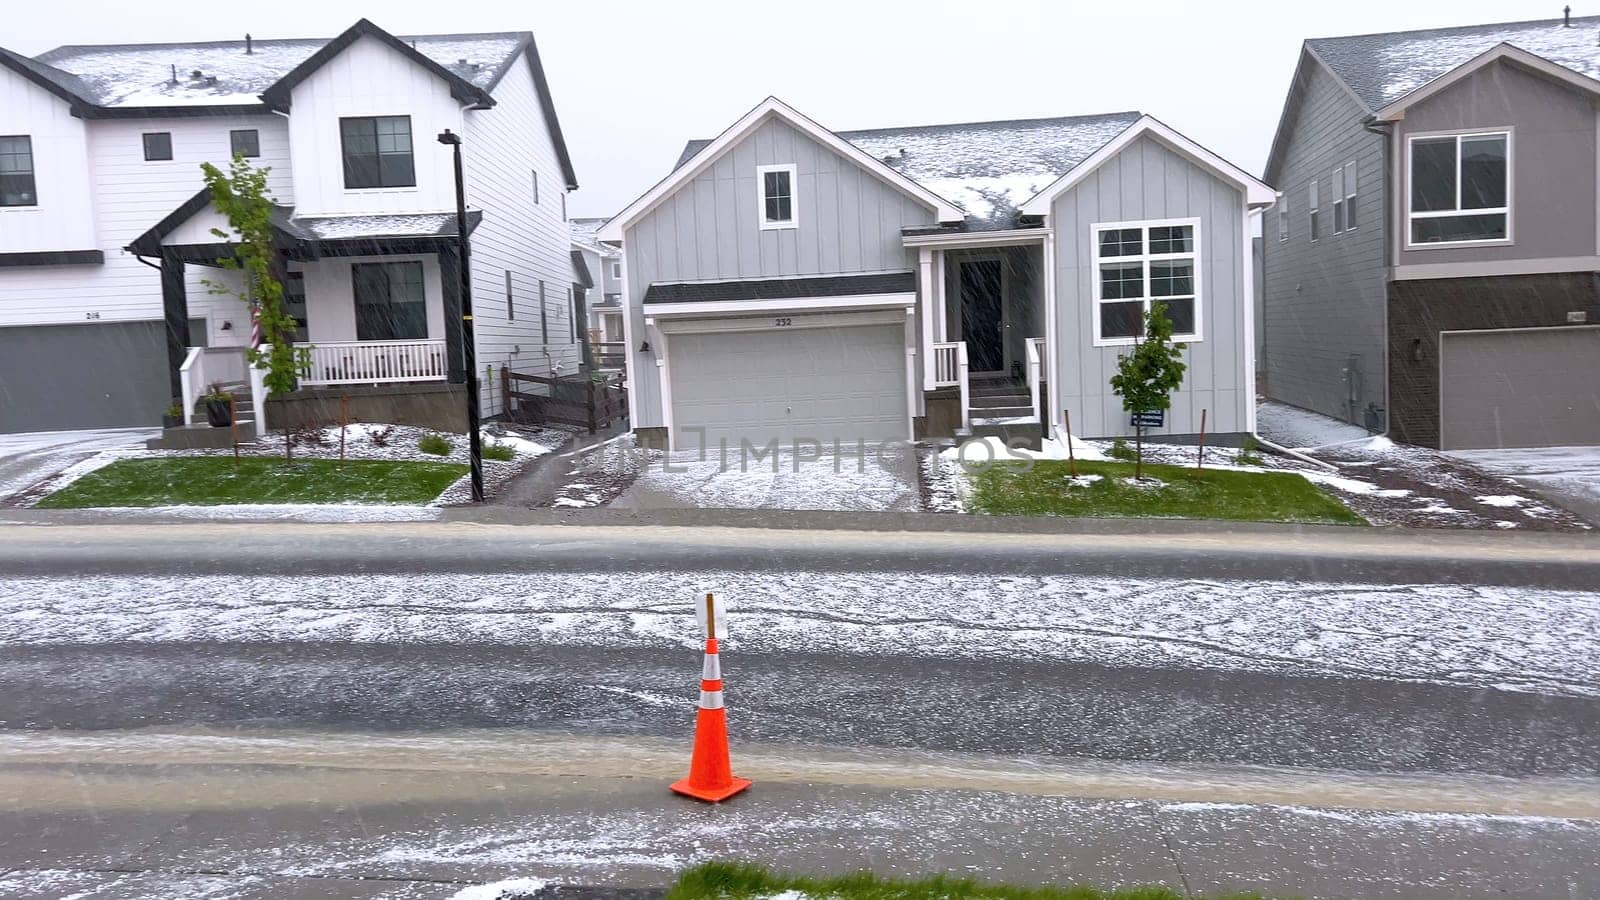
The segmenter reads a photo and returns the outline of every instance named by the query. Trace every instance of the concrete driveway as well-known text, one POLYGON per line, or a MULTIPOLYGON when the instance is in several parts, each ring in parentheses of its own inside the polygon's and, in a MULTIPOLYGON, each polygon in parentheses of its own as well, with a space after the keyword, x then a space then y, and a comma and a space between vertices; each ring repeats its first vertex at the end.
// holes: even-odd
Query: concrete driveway
POLYGON ((732 452, 725 461, 714 455, 702 460, 696 452, 677 452, 649 463, 625 492, 612 503, 613 507, 639 509, 684 508, 878 511, 918 511, 921 505, 915 453, 909 447, 886 450, 881 456, 869 449, 864 459, 850 453, 795 457, 794 453, 782 452, 774 458, 741 460, 732 452))
POLYGON ((120 428, 108 429, 0 434, 0 505, 71 466, 101 451, 115 449, 141 449, 147 439, 160 436, 160 428, 120 428))
POLYGON ((1600 446, 1453 451, 1447 454, 1491 473, 1508 477, 1532 491, 1600 526, 1600 446))

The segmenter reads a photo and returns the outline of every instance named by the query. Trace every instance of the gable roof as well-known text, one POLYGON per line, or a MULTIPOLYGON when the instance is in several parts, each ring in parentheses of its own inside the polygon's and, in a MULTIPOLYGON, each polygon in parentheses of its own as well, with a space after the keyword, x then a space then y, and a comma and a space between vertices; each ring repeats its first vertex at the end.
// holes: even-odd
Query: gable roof
MULTIPOLYGON (((968 230, 993 230, 1013 227, 1019 209, 1027 200, 1059 178, 1141 117, 1135 110, 1089 115, 843 131, 834 133, 963 210, 968 230)), ((706 146, 708 141, 689 141, 678 161, 679 167, 706 146)))
POLYGON ((1487 66, 1501 62, 1535 73, 1549 79, 1593 95, 1600 95, 1600 82, 1594 78, 1548 60, 1508 43, 1501 43, 1378 110, 1375 115, 1381 121, 1392 121, 1402 118, 1405 109, 1446 89, 1487 66))
POLYGON ((1134 141, 1144 137, 1149 137, 1220 178, 1236 184, 1244 194, 1248 205, 1267 206, 1275 201, 1276 192, 1263 182, 1152 116, 1144 115, 1025 203, 1020 210, 1023 215, 1047 216, 1055 198, 1082 180, 1134 141))
POLYGON ((583 250, 578 249, 570 249, 569 254, 575 278, 575 283, 585 289, 592 289, 594 285, 593 277, 584 258, 583 250))
POLYGON ((1336 76, 1347 85, 1371 113, 1388 105, 1504 42, 1590 78, 1600 76, 1600 16, 1572 17, 1570 28, 1557 19, 1310 39, 1305 42, 1336 76))
POLYGON ((89 89, 78 77, 42 62, 21 55, 0 47, 0 64, 14 71, 76 107, 93 103, 89 89))
MULTIPOLYGON (((495 102, 486 89, 470 81, 456 70, 447 67, 419 49, 415 44, 394 36, 380 28, 366 18, 362 18, 338 36, 327 42, 261 92, 261 99, 274 109, 288 110, 293 89, 362 37, 373 37, 450 84, 452 96, 464 103, 484 107, 492 106, 495 102)), ((522 47, 521 35, 513 33, 502 37, 514 40, 512 58, 522 47)), ((462 56, 456 63, 458 69, 467 69, 473 63, 462 56)), ((506 64, 504 58, 497 60, 494 71, 503 69, 506 64)))
POLYGON ((680 187, 702 172, 746 136, 770 119, 779 118, 891 186, 934 210, 940 222, 958 222, 964 217, 961 209, 848 141, 829 131, 777 98, 769 96, 744 115, 715 139, 705 144, 686 162, 675 169, 601 228, 598 237, 607 242, 621 242, 625 227, 656 207, 680 187))
POLYGON ((586 218, 571 218, 568 223, 572 246, 595 253, 603 258, 620 255, 620 251, 615 247, 601 243, 598 237, 598 232, 608 220, 604 218, 586 218))

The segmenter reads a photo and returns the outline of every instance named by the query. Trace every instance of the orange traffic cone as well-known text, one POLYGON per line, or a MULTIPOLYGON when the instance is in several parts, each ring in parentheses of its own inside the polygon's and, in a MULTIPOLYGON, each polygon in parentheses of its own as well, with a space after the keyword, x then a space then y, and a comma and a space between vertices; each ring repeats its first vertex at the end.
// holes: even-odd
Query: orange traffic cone
POLYGON ((671 784, 671 791, 708 802, 720 802, 748 788, 753 782, 732 776, 730 756, 714 617, 711 613, 712 595, 706 595, 709 635, 706 642, 694 745, 688 777, 671 784))

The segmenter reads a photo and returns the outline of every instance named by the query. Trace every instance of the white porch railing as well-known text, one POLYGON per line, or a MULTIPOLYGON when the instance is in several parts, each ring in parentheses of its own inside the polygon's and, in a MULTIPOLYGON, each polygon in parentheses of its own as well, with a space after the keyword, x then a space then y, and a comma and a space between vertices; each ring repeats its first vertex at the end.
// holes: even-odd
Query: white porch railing
POLYGON ((297 352, 304 350, 308 358, 299 380, 303 386, 316 386, 446 380, 448 374, 446 345, 443 339, 384 341, 322 342, 295 345, 297 352))
POLYGON ((247 364, 244 348, 234 347, 209 348, 201 347, 190 347, 180 369, 180 400, 182 404, 184 424, 193 424, 195 404, 209 389, 212 384, 220 384, 227 387, 238 387, 248 381, 247 364))
POLYGON ((1045 354, 1044 338, 1028 338, 1026 342, 1027 376, 1035 417, 1040 422, 1045 422, 1044 412, 1041 406, 1041 396, 1040 385, 1044 378, 1044 369, 1043 358, 1045 354))
POLYGON ((970 412, 968 358, 966 341, 957 342, 937 343, 932 345, 934 368, 934 387, 958 386, 960 390, 962 428, 970 426, 970 412))

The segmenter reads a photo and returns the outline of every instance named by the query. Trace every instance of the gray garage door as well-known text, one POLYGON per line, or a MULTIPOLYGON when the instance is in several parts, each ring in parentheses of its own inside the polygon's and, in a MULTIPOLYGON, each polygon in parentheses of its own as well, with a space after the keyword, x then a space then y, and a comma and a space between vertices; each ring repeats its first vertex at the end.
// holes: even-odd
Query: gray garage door
POLYGON ((1600 327, 1444 333, 1441 338, 1441 447, 1447 449, 1556 446, 1600 444, 1600 327))
POLYGON ((691 427, 706 428, 706 447, 716 447, 725 439, 729 448, 738 448, 742 439, 759 448, 775 438, 785 447, 798 438, 813 438, 827 445, 836 439, 852 445, 858 438, 871 442, 908 439, 905 330, 897 324, 822 328, 793 327, 744 332, 673 334, 669 346, 675 447, 697 449, 701 437, 691 427))
POLYGON ((0 328, 0 433, 83 428, 159 425, 169 398, 164 324, 160 322, 118 323, 0 328))

